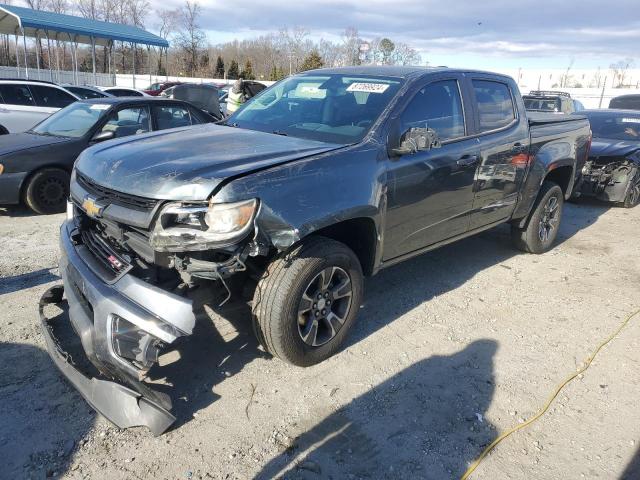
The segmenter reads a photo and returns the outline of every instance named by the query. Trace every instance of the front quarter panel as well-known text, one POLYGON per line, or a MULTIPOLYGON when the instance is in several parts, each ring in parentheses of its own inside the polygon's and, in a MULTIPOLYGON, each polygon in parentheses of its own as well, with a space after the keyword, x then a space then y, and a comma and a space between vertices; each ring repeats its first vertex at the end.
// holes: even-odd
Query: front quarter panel
POLYGON ((260 207, 256 219, 257 238, 282 251, 313 232, 342 221, 357 218, 368 218, 373 219, 380 239, 383 206, 386 198, 385 177, 382 159, 382 148, 374 142, 357 147, 350 147, 254 173, 234 180, 222 187, 213 198, 217 202, 230 202, 253 198, 259 199, 260 207))

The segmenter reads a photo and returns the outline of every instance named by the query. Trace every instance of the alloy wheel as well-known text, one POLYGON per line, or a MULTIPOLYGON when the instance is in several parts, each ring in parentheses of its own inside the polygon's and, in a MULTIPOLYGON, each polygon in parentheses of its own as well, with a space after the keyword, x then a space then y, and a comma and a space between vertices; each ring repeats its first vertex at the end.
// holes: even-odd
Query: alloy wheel
POLYGON ((539 224, 539 237, 543 244, 547 242, 558 225, 559 213, 559 202, 557 196, 550 196, 543 209, 542 215, 539 224))
POLYGON ((336 266, 323 269, 313 278, 304 291, 298 309, 298 329, 301 339, 309 346, 317 347, 325 344, 335 337, 344 324, 351 307, 353 290, 351 278, 345 270, 336 266))

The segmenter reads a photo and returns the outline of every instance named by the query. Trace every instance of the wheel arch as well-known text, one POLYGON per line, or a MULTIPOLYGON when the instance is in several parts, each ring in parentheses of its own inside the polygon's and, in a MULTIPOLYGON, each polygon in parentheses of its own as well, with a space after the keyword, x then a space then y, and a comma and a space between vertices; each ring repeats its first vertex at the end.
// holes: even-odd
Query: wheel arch
POLYGON ((357 217, 344 220, 313 231, 306 238, 313 236, 323 236, 341 242, 350 248, 356 255, 360 262, 363 273, 367 276, 371 275, 375 272, 376 262, 376 256, 378 245, 378 234, 375 221, 371 218, 367 217, 357 217))

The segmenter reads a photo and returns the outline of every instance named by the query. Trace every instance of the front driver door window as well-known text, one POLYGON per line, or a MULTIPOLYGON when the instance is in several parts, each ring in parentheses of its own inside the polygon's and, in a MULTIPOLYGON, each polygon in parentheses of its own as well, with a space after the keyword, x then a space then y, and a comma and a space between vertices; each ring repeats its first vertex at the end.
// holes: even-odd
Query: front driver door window
POLYGON ((399 118, 401 133, 413 128, 428 128, 434 131, 443 146, 391 159, 388 163, 391 183, 387 216, 387 231, 385 235, 384 260, 388 260, 423 248, 467 231, 473 202, 473 184, 476 168, 475 162, 478 152, 476 140, 467 138, 465 117, 461 92, 457 78, 430 83, 420 88, 404 108, 399 118))
POLYGON ((136 134, 145 133, 150 131, 150 121, 149 112, 147 107, 127 107, 111 114, 106 124, 103 126, 102 131, 114 131, 116 139, 122 137, 136 134))
POLYGON ((179 106, 167 106, 157 107, 157 106, 153 108, 157 126, 159 130, 188 126, 192 124, 190 113, 187 108, 179 106))

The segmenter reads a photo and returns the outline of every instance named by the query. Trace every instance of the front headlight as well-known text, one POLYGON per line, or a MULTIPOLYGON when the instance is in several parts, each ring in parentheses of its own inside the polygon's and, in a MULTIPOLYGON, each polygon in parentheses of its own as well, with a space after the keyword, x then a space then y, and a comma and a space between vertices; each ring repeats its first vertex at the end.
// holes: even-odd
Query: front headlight
POLYGON ((150 238, 150 244, 157 251, 184 251, 201 250, 233 244, 246 235, 252 227, 252 223, 257 207, 257 199, 253 199, 234 203, 215 203, 211 202, 207 205, 200 205, 177 203, 170 203, 162 209, 150 238))

